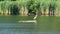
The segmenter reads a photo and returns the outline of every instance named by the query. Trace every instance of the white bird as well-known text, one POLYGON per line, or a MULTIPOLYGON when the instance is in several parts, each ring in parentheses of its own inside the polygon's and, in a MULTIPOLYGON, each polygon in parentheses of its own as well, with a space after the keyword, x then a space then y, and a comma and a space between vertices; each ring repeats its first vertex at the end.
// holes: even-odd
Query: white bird
POLYGON ((32 19, 36 19, 37 17, 37 15, 34 15, 36 16, 32 19))

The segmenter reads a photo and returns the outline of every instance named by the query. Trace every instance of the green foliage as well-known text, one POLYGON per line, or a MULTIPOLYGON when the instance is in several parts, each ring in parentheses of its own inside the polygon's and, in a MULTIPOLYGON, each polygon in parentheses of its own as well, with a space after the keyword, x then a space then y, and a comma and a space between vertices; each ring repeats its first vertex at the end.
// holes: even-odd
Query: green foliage
POLYGON ((30 0, 28 3, 27 1, 28 5, 27 3, 28 9, 29 9, 33 11, 39 10, 40 8, 40 2, 39 2, 35 0, 30 0))
POLYGON ((5 0, 0 0, 0 1, 4 1, 5 0))
POLYGON ((8 0, 10 1, 4 0, 6 1, 0 1, 0 6, 2 7, 0 7, 2 10, 5 9, 3 10, 7 9, 12 5, 17 5, 18 6, 19 4, 19 7, 23 7, 21 6, 26 7, 28 8, 26 9, 37 10, 41 10, 42 8, 45 9, 49 7, 49 5, 50 5, 55 8, 60 8, 60 0, 21 0, 17 1, 19 0, 14 1, 8 0))
POLYGON ((31 0, 27 2, 27 8, 33 10, 35 8, 33 6, 34 2, 35 1, 31 0))

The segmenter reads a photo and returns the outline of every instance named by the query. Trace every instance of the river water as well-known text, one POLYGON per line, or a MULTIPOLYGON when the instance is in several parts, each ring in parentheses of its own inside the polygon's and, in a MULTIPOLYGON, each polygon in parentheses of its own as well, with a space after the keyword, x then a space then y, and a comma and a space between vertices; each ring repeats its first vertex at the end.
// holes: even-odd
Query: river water
MULTIPOLYGON (((22 20, 23 19, 24 20, 22 16, 22 18, 18 16, 19 17, 15 16, 0 16, 0 34, 60 34, 60 32, 59 31, 49 30, 47 29, 46 31, 44 26, 48 26, 46 25, 41 24, 39 25, 35 23, 19 23, 18 21, 22 20), (41 29, 37 27, 43 27, 41 29)), ((28 16, 28 18, 29 18, 29 17, 28 16)), ((51 27, 51 26, 50 25, 50 27, 51 27)))

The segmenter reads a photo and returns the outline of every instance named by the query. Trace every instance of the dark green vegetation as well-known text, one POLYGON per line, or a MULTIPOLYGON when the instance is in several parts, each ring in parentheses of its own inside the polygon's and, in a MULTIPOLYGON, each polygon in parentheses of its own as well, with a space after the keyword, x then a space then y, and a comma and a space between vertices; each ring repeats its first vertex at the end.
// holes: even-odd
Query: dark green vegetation
POLYGON ((14 14, 17 15, 17 14, 20 15, 20 13, 18 14, 18 12, 22 12, 23 11, 23 12, 25 11, 28 12, 28 15, 32 14, 33 13, 36 14, 37 11, 39 13, 39 15, 49 15, 49 16, 56 16, 56 12, 57 14, 60 15, 59 12, 60 11, 60 2, 59 2, 60 0, 10 0, 8 1, 8 0, 4 0, 4 1, 3 0, 2 1, 0 1, 0 11, 2 13, 3 12, 3 14, 6 13, 6 12, 9 13, 10 12, 10 13, 13 13, 14 16, 14 14), (10 8, 12 7, 13 9, 12 9, 12 12, 10 8), (15 4, 16 8, 13 7, 15 4), (20 9, 18 10, 18 9, 20 9), (16 9, 16 10, 15 10, 16 9), (48 12, 48 13, 47 13, 48 12))
POLYGON ((15 5, 14 5, 10 7, 11 15, 19 15, 19 8, 15 5))
POLYGON ((40 31, 51 31, 49 30, 54 31, 60 31, 60 17, 51 16, 45 17, 47 16, 39 16, 37 19, 38 22, 36 23, 38 24, 33 23, 19 23, 18 21, 25 20, 33 20, 33 17, 35 16, 23 16, 25 17, 21 16, 0 16, 0 23, 9 23, 10 25, 10 23, 14 24, 18 24, 19 25, 20 24, 20 27, 18 25, 17 28, 18 30, 18 27, 23 29, 25 28, 28 29, 34 29, 40 31), (22 24, 26 24, 24 26, 26 27, 22 27, 22 24), (35 24, 35 26, 33 25, 35 24), (30 25, 29 26, 29 24, 30 24, 30 25))

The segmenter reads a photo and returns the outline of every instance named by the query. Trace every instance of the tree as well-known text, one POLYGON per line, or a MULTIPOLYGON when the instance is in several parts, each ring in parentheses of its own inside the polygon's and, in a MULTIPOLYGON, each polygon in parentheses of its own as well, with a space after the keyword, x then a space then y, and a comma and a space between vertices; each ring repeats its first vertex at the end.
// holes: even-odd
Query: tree
POLYGON ((54 11, 56 8, 56 4, 55 3, 51 3, 49 6, 49 16, 53 16, 52 15, 54 16, 54 11))
POLYGON ((36 0, 30 0, 27 5, 28 11, 29 14, 34 13, 35 16, 37 12, 40 11, 40 2, 36 2, 36 0))
POLYGON ((27 3, 28 15, 30 15, 34 9, 34 5, 32 4, 34 4, 34 0, 31 0, 27 2, 27 3))
POLYGON ((11 16, 12 15, 19 15, 19 9, 17 5, 10 5, 11 16))

